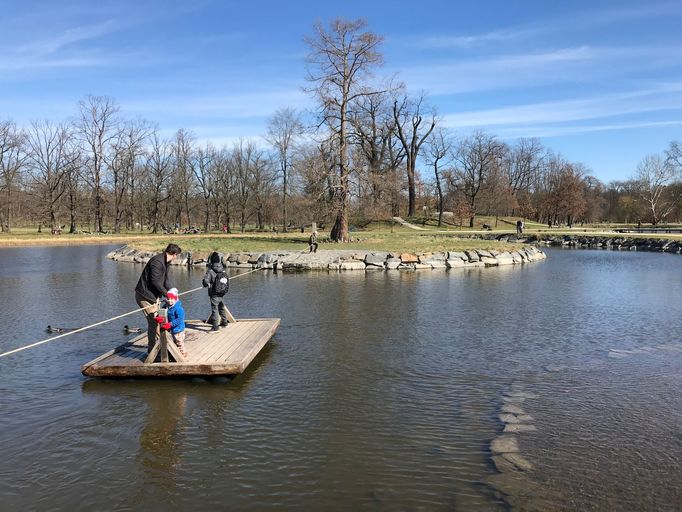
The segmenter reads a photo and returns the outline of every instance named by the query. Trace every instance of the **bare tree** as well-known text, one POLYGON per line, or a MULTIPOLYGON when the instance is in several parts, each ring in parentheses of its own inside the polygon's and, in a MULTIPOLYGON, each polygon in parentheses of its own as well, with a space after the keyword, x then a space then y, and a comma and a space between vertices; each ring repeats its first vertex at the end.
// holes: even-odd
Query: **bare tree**
POLYGON ((476 203, 478 195, 494 167, 499 165, 505 147, 496 138, 481 131, 475 131, 472 135, 460 141, 455 154, 455 161, 456 167, 453 177, 455 179, 454 186, 463 193, 468 200, 471 214, 469 221, 469 227, 473 228, 476 212, 476 203))
POLYGON ((439 129, 435 131, 428 144, 428 150, 427 159, 430 165, 432 165, 434 170, 436 190, 438 195, 439 212, 438 221, 438 226, 441 227, 442 223, 444 203, 444 198, 439 167, 439 165, 446 164, 451 158, 454 145, 448 133, 443 129, 439 129))
POLYGON ((511 148, 503 162, 503 165, 510 189, 511 196, 518 203, 522 201, 521 194, 529 194, 539 178, 545 153, 545 149, 537 139, 527 139, 523 138, 518 140, 517 144, 511 148))
POLYGON ((0 191, 4 192, 4 203, 0 211, 0 230, 4 232, 10 232, 12 227, 12 220, 14 208, 14 192, 18 187, 21 180, 22 171, 27 157, 25 149, 25 142, 26 137, 25 133, 18 129, 15 123, 8 121, 1 121, 0 126, 0 191))
POLYGON ((188 228, 192 227, 192 215, 190 203, 194 179, 191 163, 192 155, 194 151, 194 138, 192 134, 183 129, 179 129, 175 136, 174 149, 174 163, 175 167, 173 175, 173 187, 175 194, 179 200, 177 218, 177 222, 181 223, 182 211, 184 208, 186 215, 188 228))
MULTIPOLYGON (((110 165, 113 184, 114 206, 114 233, 120 233, 121 227, 126 209, 125 204, 131 183, 134 182, 133 174, 137 164, 144 155, 145 149, 144 145, 150 131, 149 124, 143 121, 126 122, 116 134, 112 141, 112 156, 110 165)), ((130 208, 130 204, 126 207, 130 208)))
POLYGON ((297 139, 303 132, 303 125, 298 114, 295 109, 289 108, 284 108, 276 111, 268 122, 266 139, 273 146, 277 153, 279 169, 282 177, 282 226, 283 232, 287 232, 287 198, 289 193, 288 188, 290 177, 292 153, 297 139))
POLYGON ((209 232, 210 228, 210 221, 211 199, 214 193, 216 154, 215 150, 209 143, 205 147, 196 149, 189 163, 202 195, 204 210, 204 232, 209 232))
POLYGON ((169 142, 160 138, 158 132, 154 131, 150 138, 150 147, 145 166, 145 175, 147 182, 147 187, 150 192, 150 222, 153 233, 157 233, 161 223, 160 218, 161 206, 170 196, 168 188, 172 170, 173 147, 169 142))
POLYGON ((307 80, 313 84, 310 90, 319 101, 323 123, 331 130, 337 142, 338 150, 338 179, 336 195, 336 219, 330 235, 331 239, 337 241, 349 241, 348 224, 350 199, 349 178, 350 171, 348 151, 349 121, 349 104, 361 96, 375 93, 366 88, 367 79, 371 76, 372 68, 383 63, 383 57, 378 51, 383 38, 369 31, 363 31, 367 23, 363 20, 348 21, 341 19, 335 19, 327 31, 319 22, 315 26, 315 35, 305 39, 311 51, 308 56, 308 73, 307 80))
MULTIPOLYGON (((389 193, 391 189, 391 174, 400 164, 404 157, 402 147, 396 137, 395 123, 388 93, 379 93, 360 97, 352 104, 350 121, 353 127, 353 139, 366 163, 367 171, 366 179, 371 195, 372 208, 376 211, 383 196, 389 193)), ((387 87, 391 89, 398 90, 401 86, 393 87, 387 87)))
POLYGON ((393 106, 393 113, 398 136, 403 148, 406 159, 406 169, 408 181, 408 216, 411 217, 415 215, 416 196, 415 177, 416 164, 420 148, 430 135, 436 126, 436 114, 434 109, 425 114, 424 107, 425 96, 423 92, 418 98, 413 99, 403 96, 401 100, 395 100, 393 106), (425 123, 424 115, 429 118, 425 123))
POLYGON ((651 215, 651 220, 653 225, 657 225, 661 220, 667 217, 674 208, 676 198, 667 193, 667 189, 673 182, 679 173, 671 163, 659 155, 654 154, 648 155, 639 163, 636 171, 635 178, 639 184, 640 195, 647 205, 651 215))
POLYGON ((74 143, 73 134, 67 125, 55 125, 47 121, 31 123, 28 138, 28 146, 30 153, 29 165, 34 188, 40 205, 43 218, 48 221, 54 233, 59 227, 57 220, 57 214, 61 199, 66 189, 65 184, 68 174, 77 165, 78 155, 74 143))
POLYGON ((80 121, 78 126, 81 138, 88 153, 88 166, 87 180, 92 188, 94 199, 95 230, 103 232, 103 200, 102 185, 105 178, 104 174, 107 170, 107 153, 111 142, 117 137, 118 123, 117 114, 120 110, 112 98, 100 96, 90 96, 79 102, 80 116, 80 121))

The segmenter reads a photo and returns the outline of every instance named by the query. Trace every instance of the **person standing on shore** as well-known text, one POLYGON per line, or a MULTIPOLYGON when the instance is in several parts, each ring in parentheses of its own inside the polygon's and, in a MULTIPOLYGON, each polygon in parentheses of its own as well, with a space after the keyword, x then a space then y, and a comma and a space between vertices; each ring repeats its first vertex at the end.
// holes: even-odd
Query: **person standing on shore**
POLYGON ((316 253, 318 247, 317 238, 317 232, 313 231, 309 238, 309 253, 316 253))
POLYGON ((151 258, 145 266, 142 272, 135 289, 135 299, 138 305, 143 311, 148 324, 147 336, 148 340, 148 352, 150 352, 159 338, 160 328, 155 318, 157 311, 157 301, 166 295, 172 287, 169 280, 168 273, 169 265, 182 251, 178 245, 170 243, 163 252, 151 258))

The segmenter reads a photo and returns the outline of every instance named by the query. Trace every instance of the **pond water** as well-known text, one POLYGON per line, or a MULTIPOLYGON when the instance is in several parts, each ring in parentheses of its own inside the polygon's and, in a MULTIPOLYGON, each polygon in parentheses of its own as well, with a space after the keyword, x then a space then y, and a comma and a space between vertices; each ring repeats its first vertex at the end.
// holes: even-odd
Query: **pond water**
MULTIPOLYGON (((122 325, 145 326, 140 314, 0 359, 0 508, 4 510, 178 510, 195 509, 404 510, 505 510, 509 508, 569 510, 678 510, 682 499, 682 344, 680 340, 682 257, 674 255, 549 249, 546 261, 522 266, 456 271, 309 273, 256 272, 233 281, 227 304, 237 317, 282 317, 279 331, 245 373, 232 380, 102 380, 82 378, 79 366, 126 340, 122 325), (534 467, 525 473, 499 474, 491 458, 490 444, 505 428, 498 417, 506 398, 518 395, 536 430, 515 434, 521 455, 534 467)), ((110 262, 104 258, 111 246, 0 249, 0 352, 45 338, 46 325, 76 328, 135 308, 133 289, 143 265, 110 262)), ((210 309, 204 291, 183 298, 189 319, 205 317, 210 309)), ((181 291, 198 286, 203 271, 174 268, 172 278, 181 291)))

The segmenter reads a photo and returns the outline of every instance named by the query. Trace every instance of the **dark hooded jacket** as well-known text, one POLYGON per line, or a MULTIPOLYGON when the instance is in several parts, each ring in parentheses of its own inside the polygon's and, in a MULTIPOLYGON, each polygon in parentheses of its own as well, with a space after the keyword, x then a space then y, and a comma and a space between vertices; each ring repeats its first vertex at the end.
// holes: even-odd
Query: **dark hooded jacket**
POLYGON ((166 252, 156 255, 149 260, 145 267, 135 288, 135 292, 152 302, 159 298, 164 297, 169 289, 172 287, 169 281, 168 274, 169 265, 166 261, 166 252))
MULTIPOLYGON (((213 284, 218 274, 225 271, 225 269, 221 261, 223 259, 219 253, 213 253, 209 259, 208 268, 203 278, 202 283, 203 286, 208 288, 208 295, 213 297, 213 284)), ((228 288, 229 286, 229 280, 228 282, 228 288)))

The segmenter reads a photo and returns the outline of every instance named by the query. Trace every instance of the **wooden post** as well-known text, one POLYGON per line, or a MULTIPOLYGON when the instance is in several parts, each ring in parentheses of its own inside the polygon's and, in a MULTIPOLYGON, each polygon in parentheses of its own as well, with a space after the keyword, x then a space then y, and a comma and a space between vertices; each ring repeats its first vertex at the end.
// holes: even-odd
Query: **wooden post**
POLYGON ((160 356, 161 362, 169 362, 168 353, 168 344, 167 331, 163 330, 162 329, 159 342, 160 344, 160 356))
POLYGON ((317 231, 317 227, 316 222, 312 222, 312 232, 316 232, 317 231))

